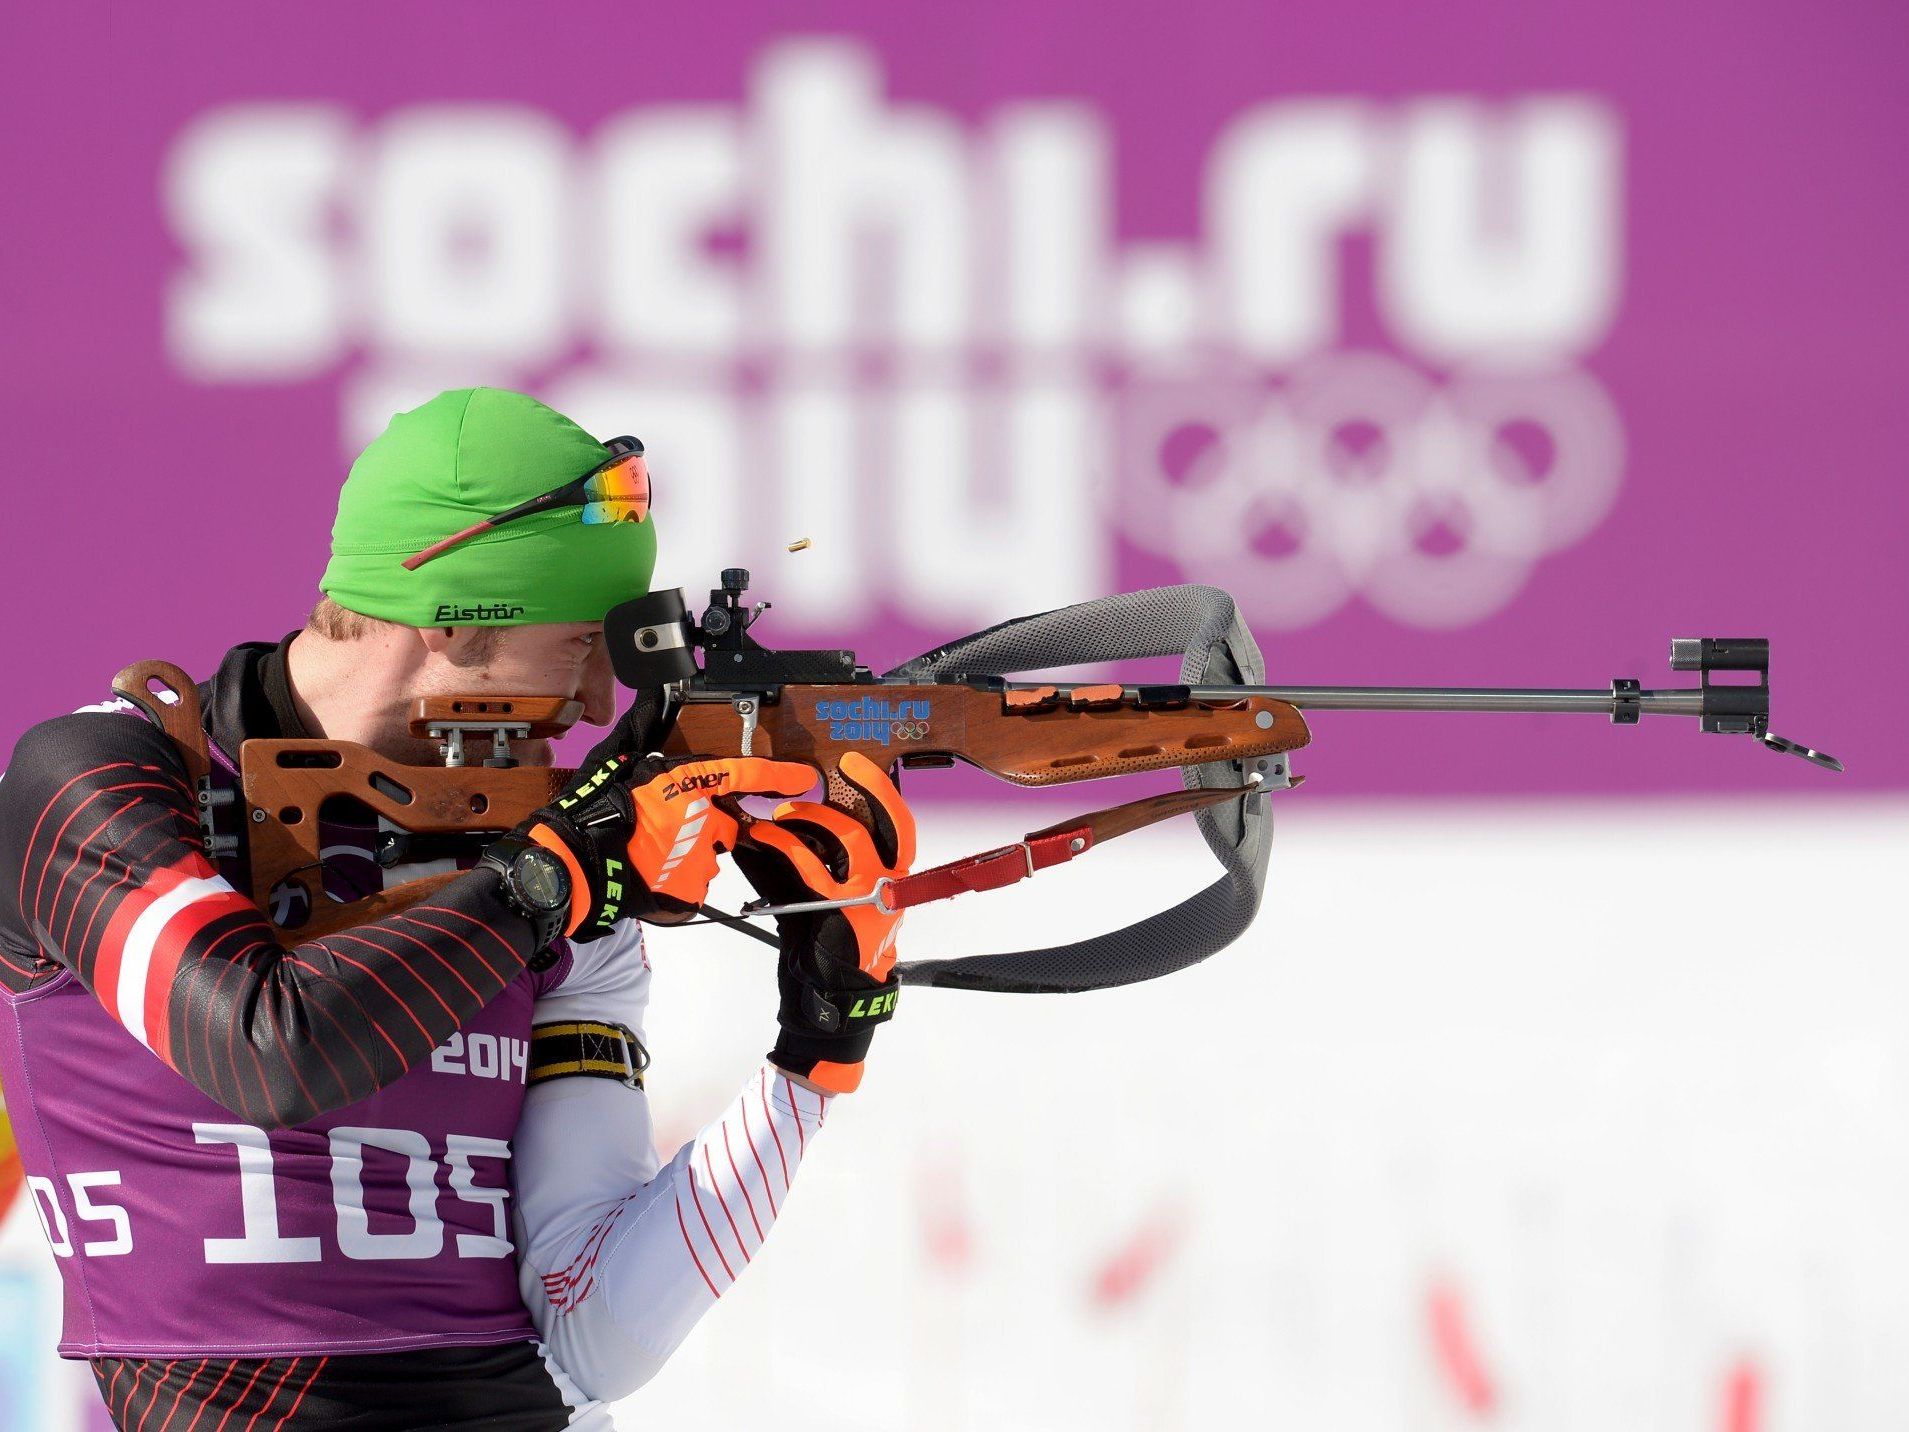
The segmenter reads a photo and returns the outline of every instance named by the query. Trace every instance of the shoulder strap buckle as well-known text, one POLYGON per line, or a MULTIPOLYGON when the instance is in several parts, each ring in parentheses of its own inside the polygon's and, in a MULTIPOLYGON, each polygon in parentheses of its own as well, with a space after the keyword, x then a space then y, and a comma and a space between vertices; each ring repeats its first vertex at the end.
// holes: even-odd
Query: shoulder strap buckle
POLYGON ((620 1023, 580 1020, 534 1025, 526 1081, 529 1086, 564 1077, 596 1077, 613 1079, 632 1089, 642 1089, 651 1057, 634 1031, 620 1023))

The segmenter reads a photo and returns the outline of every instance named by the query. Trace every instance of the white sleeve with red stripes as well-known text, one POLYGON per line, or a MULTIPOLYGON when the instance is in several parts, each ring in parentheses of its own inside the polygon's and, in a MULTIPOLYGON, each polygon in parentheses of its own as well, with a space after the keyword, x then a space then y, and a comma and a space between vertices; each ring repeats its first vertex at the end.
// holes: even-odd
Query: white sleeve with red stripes
POLYGON ((798 1165, 825 1121, 830 1098, 798 1085, 765 1062, 721 1115, 658 1170, 646 1095, 610 1081, 591 1078, 560 1079, 531 1088, 514 1144, 520 1287, 550 1355, 587 1395, 611 1401, 647 1382, 755 1257, 787 1200, 798 1165))

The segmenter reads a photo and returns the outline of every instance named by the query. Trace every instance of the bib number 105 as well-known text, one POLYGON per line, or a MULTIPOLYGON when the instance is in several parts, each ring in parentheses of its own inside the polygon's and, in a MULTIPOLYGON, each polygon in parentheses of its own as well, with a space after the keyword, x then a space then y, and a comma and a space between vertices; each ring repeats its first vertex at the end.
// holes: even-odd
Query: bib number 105
MULTIPOLYGON (((360 1261, 419 1260, 437 1257, 447 1246, 447 1231, 439 1213, 438 1163, 424 1134, 409 1130, 341 1126, 329 1132, 330 1180, 337 1246, 346 1258, 360 1261), (409 1229, 373 1231, 365 1202, 364 1168, 368 1148, 403 1158, 409 1229)), ((238 1154, 243 1236, 204 1239, 204 1257, 210 1264, 311 1263, 323 1257, 319 1236, 286 1236, 281 1232, 272 1150, 265 1131, 245 1124, 194 1124, 198 1144, 233 1144, 238 1154)), ((456 1232, 452 1244, 458 1257, 505 1258, 513 1252, 506 1231, 506 1187, 478 1185, 472 1160, 509 1160, 511 1146, 503 1140, 455 1134, 446 1137, 444 1161, 451 1195, 457 1200, 487 1209, 489 1233, 456 1232)))
MULTIPOLYGON (((468 1135, 447 1135, 441 1165, 424 1134, 401 1129, 339 1127, 329 1132, 329 1177, 336 1246, 347 1259, 367 1261, 432 1259, 450 1246, 460 1258, 499 1259, 512 1255, 506 1224, 507 1187, 477 1183, 475 1160, 509 1161, 512 1152, 507 1141, 468 1135), (409 1227, 372 1227, 364 1175, 367 1150, 377 1150, 403 1159, 404 1216, 380 1217, 381 1226, 408 1221, 409 1227), (446 1170, 450 1198, 484 1210, 481 1216, 460 1221, 489 1231, 448 1233, 440 1212, 439 1168, 446 1170)), ((289 1236, 282 1232, 272 1148, 265 1130, 249 1125, 195 1123, 192 1130, 199 1145, 231 1145, 237 1153, 241 1235, 203 1239, 203 1254, 208 1265, 317 1263, 323 1256, 323 1239, 314 1235, 289 1236)), ((121 1185, 119 1170, 72 1174, 66 1180, 74 1214, 70 1221, 54 1181, 36 1176, 26 1179, 31 1199, 55 1256, 118 1257, 134 1251, 134 1226, 128 1209, 99 1193, 121 1185), (73 1224, 89 1225, 100 1237, 77 1237, 73 1224)))

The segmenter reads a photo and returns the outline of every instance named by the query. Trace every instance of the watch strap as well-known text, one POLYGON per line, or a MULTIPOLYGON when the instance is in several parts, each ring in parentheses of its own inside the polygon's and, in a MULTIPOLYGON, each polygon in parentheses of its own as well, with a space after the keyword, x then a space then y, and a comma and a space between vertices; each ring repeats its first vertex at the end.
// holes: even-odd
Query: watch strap
POLYGON ((554 941, 568 923, 569 902, 554 910, 541 910, 520 897, 517 885, 515 866, 521 855, 530 850, 544 850, 542 846, 513 831, 493 842, 481 855, 479 864, 496 870, 500 878, 500 896, 510 909, 532 925, 533 942, 528 963, 532 970, 546 970, 556 959, 554 941))

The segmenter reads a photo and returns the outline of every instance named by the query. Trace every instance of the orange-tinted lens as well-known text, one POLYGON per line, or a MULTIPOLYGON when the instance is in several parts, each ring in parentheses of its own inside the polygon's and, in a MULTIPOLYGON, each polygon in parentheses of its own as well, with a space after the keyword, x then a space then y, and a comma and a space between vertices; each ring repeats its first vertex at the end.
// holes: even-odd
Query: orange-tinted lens
POLYGON ((647 520, 651 504, 651 485, 644 454, 632 452, 593 472, 585 481, 582 521, 589 524, 647 520))

